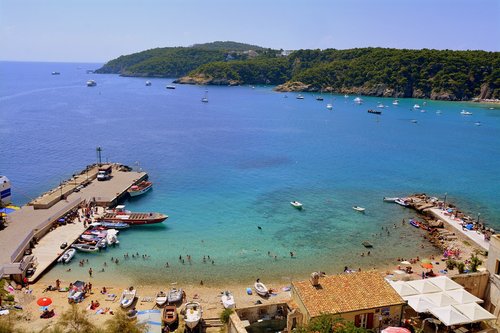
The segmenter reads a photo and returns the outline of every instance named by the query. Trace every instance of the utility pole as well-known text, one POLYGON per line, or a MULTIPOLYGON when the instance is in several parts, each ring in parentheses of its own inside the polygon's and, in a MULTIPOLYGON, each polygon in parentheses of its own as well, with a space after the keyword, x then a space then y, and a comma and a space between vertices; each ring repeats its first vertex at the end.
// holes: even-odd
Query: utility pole
POLYGON ((96 149, 97 157, 98 166, 101 166, 102 162, 101 164, 101 155, 102 149, 101 147, 97 147, 96 149))

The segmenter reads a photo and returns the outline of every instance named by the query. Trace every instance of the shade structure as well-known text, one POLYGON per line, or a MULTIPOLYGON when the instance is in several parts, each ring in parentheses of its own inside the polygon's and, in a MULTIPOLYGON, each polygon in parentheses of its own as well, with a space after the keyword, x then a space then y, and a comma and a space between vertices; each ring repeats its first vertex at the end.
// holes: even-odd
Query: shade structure
POLYGON ((446 276, 437 276, 439 277, 434 277, 426 279, 429 281, 440 288, 441 290, 445 291, 450 290, 463 289, 463 286, 457 283, 446 276))
POLYGON ((483 303, 483 300, 466 291, 465 289, 456 289, 454 290, 447 290, 445 293, 449 296, 454 299, 460 304, 472 303, 474 302, 479 303, 483 303))
POLYGON ((435 306, 422 295, 414 295, 410 296, 406 296, 402 298, 407 301, 409 306, 413 309, 418 313, 429 312, 430 308, 435 306))
POLYGON ((446 306, 449 305, 455 305, 460 303, 446 294, 447 293, 441 292, 437 293, 426 294, 422 296, 435 306, 440 307, 446 306))
POLYGON ((423 263, 422 262, 421 267, 428 269, 432 269, 434 267, 433 264, 429 263, 423 263))
POLYGON ((387 327, 380 332, 383 333, 410 333, 410 330, 407 329, 402 327, 387 327))
POLYGON ((51 299, 47 297, 42 297, 44 298, 40 298, 37 300, 37 304, 40 306, 47 306, 51 304, 52 302, 52 300, 51 299))
POLYGON ((437 292, 441 292, 441 289, 435 285, 431 283, 428 279, 423 279, 425 280, 416 280, 407 282, 407 284, 416 289, 419 293, 423 294, 437 292))
POLYGON ((420 293, 412 287, 406 283, 402 281, 398 281, 394 282, 391 281, 390 284, 400 296, 405 296, 416 295, 420 293))
POLYGON ((429 312, 433 314, 437 318, 446 326, 457 325, 463 324, 472 322, 471 320, 456 309, 452 306, 448 306, 440 307, 433 307, 429 308, 429 312))
POLYGON ((456 309, 469 318, 471 322, 474 322, 486 320, 496 319, 496 316, 493 315, 476 303, 468 303, 466 304, 454 305, 455 310, 456 309))

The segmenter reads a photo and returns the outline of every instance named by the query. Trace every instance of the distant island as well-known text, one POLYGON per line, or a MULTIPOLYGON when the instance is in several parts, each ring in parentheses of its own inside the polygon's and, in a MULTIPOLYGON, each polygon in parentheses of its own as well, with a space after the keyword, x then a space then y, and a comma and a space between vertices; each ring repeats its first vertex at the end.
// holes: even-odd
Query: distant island
POLYGON ((222 85, 275 85, 277 91, 288 91, 331 92, 343 94, 356 94, 373 96, 425 98, 455 101, 494 99, 500 99, 500 52, 436 50, 425 49, 419 50, 380 48, 361 48, 342 50, 333 49, 284 51, 235 42, 219 42, 177 47, 157 48, 119 57, 110 61, 94 72, 119 74, 125 76, 148 77, 177 77, 176 83, 187 84, 222 85))

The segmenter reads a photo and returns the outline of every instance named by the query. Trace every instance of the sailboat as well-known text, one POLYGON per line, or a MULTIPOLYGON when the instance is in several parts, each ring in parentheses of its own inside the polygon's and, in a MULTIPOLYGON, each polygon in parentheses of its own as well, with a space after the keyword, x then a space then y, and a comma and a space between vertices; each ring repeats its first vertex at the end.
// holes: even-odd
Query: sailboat
POLYGON ((202 97, 201 102, 205 103, 209 103, 208 102, 207 92, 209 91, 205 90, 205 94, 203 98, 202 97))
POLYGON ((316 100, 319 101, 323 101, 324 100, 322 94, 322 88, 320 91, 320 95, 316 97, 316 100))

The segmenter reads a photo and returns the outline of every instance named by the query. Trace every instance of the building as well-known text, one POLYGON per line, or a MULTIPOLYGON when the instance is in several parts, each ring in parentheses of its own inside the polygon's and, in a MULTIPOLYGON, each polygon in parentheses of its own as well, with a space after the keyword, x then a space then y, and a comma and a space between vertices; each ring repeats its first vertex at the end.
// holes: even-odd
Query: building
POLYGON ((486 266, 487 270, 490 274, 488 287, 486 291, 485 303, 484 305, 485 309, 494 314, 497 318, 495 322, 496 326, 500 325, 500 255, 500 235, 496 234, 491 236, 490 240, 490 244, 486 266))
POLYGON ((387 326, 399 326, 406 303, 382 276, 377 272, 357 272, 357 273, 334 275, 320 277, 318 273, 312 273, 311 280, 292 282, 292 299, 298 308, 297 312, 301 314, 297 320, 297 325, 307 325, 311 320, 324 314, 331 315, 353 323, 358 327, 363 327, 368 329, 377 328, 383 328, 387 326))

